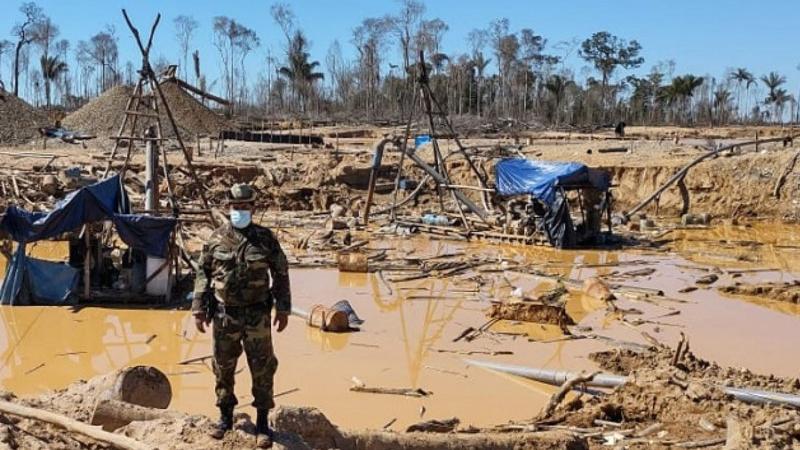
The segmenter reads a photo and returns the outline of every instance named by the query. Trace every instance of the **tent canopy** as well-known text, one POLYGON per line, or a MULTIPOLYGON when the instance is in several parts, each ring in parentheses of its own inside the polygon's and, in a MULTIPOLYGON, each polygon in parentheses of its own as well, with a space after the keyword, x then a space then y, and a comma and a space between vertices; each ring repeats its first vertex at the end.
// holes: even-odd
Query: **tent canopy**
POLYGON ((556 188, 574 186, 591 186, 600 190, 607 190, 610 184, 609 176, 605 172, 589 169, 586 165, 575 162, 561 162, 541 161, 517 158, 506 158, 497 163, 495 169, 497 192, 503 196, 510 196, 526 194, 532 195, 551 208, 556 199, 556 188))
POLYGON ((10 205, 0 223, 0 231, 6 231, 16 242, 27 243, 52 238, 77 229, 85 224, 105 220, 112 220, 122 240, 127 244, 152 256, 162 257, 166 256, 170 236, 177 222, 174 218, 166 218, 129 214, 129 202, 118 175, 73 192, 56 204, 51 212, 30 212, 10 205))
POLYGON ((118 175, 70 193, 49 212, 31 212, 10 205, 0 221, 0 231, 6 232, 19 244, 12 261, 7 268, 0 292, 0 304, 14 305, 23 287, 27 289, 37 303, 58 304, 68 301, 71 293, 77 284, 78 276, 77 270, 64 264, 44 262, 26 257, 26 243, 52 238, 77 229, 85 224, 105 220, 113 222, 121 239, 131 247, 155 257, 167 257, 170 236, 178 222, 173 218, 164 218, 129 214, 129 200, 118 175))

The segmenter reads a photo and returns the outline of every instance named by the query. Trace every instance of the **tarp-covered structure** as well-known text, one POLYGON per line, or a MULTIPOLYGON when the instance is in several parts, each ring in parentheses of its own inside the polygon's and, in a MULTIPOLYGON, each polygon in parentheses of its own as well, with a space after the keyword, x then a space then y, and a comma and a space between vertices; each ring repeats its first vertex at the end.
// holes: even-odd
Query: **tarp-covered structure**
POLYGON ((579 189, 592 189, 606 193, 610 186, 610 175, 604 171, 589 168, 585 165, 577 162, 562 162, 542 161, 517 158, 507 158, 498 162, 495 167, 496 191, 500 196, 509 197, 520 195, 530 195, 545 207, 543 229, 552 245, 559 248, 576 246, 577 240, 566 195, 566 190, 579 189))
POLYGON ((51 212, 32 212, 12 206, 8 208, 0 221, 0 230, 10 236, 17 244, 17 249, 6 271, 0 293, 0 304, 7 305, 36 303, 41 304, 61 304, 70 301, 78 280, 78 270, 68 265, 38 260, 26 256, 26 244, 59 236, 64 233, 76 230, 86 224, 107 220, 113 223, 121 239, 129 246, 151 256, 162 258, 167 256, 172 233, 177 223, 176 219, 130 214, 130 203, 119 176, 114 176, 71 193, 57 204, 51 212), (20 293, 30 294, 21 297, 20 293))

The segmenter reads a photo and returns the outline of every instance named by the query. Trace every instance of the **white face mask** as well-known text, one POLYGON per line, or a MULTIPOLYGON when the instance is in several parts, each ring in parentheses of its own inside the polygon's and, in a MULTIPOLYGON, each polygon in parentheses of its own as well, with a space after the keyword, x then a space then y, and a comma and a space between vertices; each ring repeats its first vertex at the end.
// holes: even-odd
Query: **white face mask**
POLYGON ((251 224, 251 211, 247 210, 238 210, 232 209, 230 212, 230 219, 232 226, 238 229, 243 229, 251 224))

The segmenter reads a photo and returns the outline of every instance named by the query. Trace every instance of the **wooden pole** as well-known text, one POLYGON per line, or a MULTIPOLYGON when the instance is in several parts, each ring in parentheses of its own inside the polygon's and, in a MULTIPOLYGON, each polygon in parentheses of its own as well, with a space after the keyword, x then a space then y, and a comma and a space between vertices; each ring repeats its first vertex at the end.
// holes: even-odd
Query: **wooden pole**
POLYGON ((406 153, 407 144, 410 137, 411 126, 414 118, 414 112, 417 100, 418 90, 414 89, 410 106, 409 107, 409 114, 403 139, 400 145, 400 157, 398 165, 398 170, 395 182, 392 200, 392 205, 390 211, 390 217, 393 222, 396 218, 396 208, 398 207, 397 198, 397 194, 400 188, 400 184, 402 177, 404 161, 406 153))
POLYGON ((125 450, 156 450, 151 446, 135 440, 126 436, 107 432, 97 427, 88 425, 60 414, 36 408, 27 407, 4 401, 0 401, 0 412, 25 418, 36 420, 54 425, 64 429, 68 431, 86 436, 99 442, 109 444, 117 448, 125 450))
MULTIPOLYGON (((147 46, 143 46, 138 29, 132 24, 124 8, 122 11, 127 24, 132 32, 143 58, 143 69, 146 73, 144 75, 149 78, 156 90, 175 134, 176 139, 185 158, 189 172, 193 181, 201 186, 201 183, 186 147, 184 143, 170 107, 150 65, 149 60, 149 53, 156 28, 162 15, 158 14, 152 26, 147 46)), ((204 208, 209 209, 209 203, 205 192, 201 189, 199 192, 204 208)), ((209 218, 214 226, 218 226, 216 219, 211 213, 209 218)))
MULTIPOLYGON (((157 141, 152 141, 148 140, 146 143, 145 168, 146 175, 145 194, 145 210, 157 213, 159 204, 158 199, 157 173, 158 169, 159 145, 157 141)), ((155 137, 156 133, 155 127, 150 127, 146 133, 146 137, 155 137)))
POLYGON ((101 425, 103 429, 110 432, 127 425, 134 421, 145 421, 163 419, 174 419, 178 420, 186 417, 186 414, 171 410, 154 408, 148 407, 113 399, 101 399, 96 403, 91 420, 92 425, 101 425))
MULTIPOLYGON (((415 153, 406 151, 406 155, 427 173, 431 176, 438 185, 450 185, 449 181, 432 167, 420 158, 415 153)), ((475 204, 461 192, 458 190, 452 190, 453 195, 465 205, 469 210, 477 215, 485 222, 487 218, 487 213, 475 204)))
POLYGON ((84 225, 83 230, 85 246, 84 269, 84 298, 88 301, 91 297, 91 248, 90 225, 84 225))

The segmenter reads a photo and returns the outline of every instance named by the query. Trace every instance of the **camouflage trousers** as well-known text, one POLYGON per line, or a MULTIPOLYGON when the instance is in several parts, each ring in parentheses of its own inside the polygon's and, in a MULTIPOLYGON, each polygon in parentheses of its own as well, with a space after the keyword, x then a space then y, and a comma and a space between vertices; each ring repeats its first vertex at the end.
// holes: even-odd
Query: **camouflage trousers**
POLYGON ((265 305, 252 305, 254 306, 228 307, 223 309, 215 315, 213 325, 213 369, 216 379, 215 389, 218 407, 229 407, 238 404, 234 390, 237 362, 244 349, 252 380, 253 406, 258 409, 270 409, 274 407, 273 394, 273 380, 279 362, 274 354, 271 335, 270 309, 265 305))

